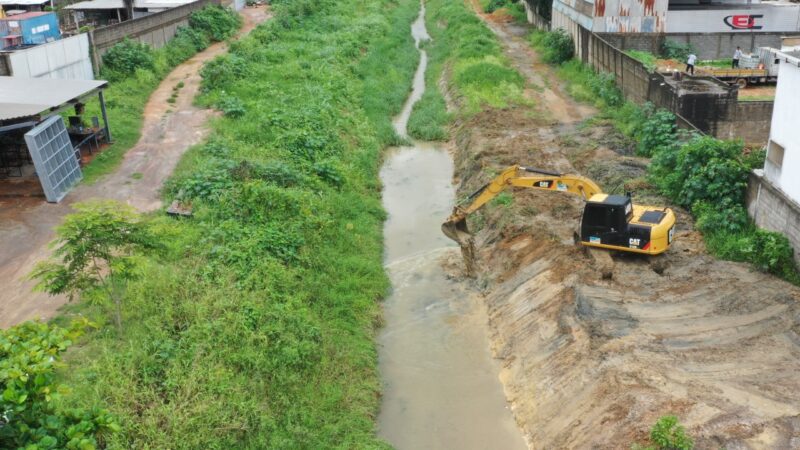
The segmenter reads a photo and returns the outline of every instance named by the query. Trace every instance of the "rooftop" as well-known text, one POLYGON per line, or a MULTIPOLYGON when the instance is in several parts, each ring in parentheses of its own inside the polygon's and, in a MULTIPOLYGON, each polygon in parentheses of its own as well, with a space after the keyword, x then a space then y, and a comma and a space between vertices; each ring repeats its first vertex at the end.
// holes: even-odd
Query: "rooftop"
MULTIPOLYGON (((123 0, 89 0, 79 2, 66 6, 65 9, 76 10, 104 10, 121 9, 125 8, 123 0)), ((180 6, 196 0, 134 0, 134 8, 170 8, 180 6)))
POLYGON ((0 0, 0 6, 5 5, 23 5, 27 6, 36 5, 41 5, 49 2, 51 0, 0 0))
POLYGON ((9 17, 0 18, 0 20, 5 20, 9 21, 12 20, 16 21, 19 20, 23 20, 31 18, 38 17, 50 14, 56 14, 53 12, 26 12, 24 13, 18 14, 7 16, 9 17))
POLYGON ((46 112, 53 111, 68 103, 72 103, 107 86, 107 81, 99 80, 74 80, 12 77, 0 76, 0 121, 33 116, 46 112))

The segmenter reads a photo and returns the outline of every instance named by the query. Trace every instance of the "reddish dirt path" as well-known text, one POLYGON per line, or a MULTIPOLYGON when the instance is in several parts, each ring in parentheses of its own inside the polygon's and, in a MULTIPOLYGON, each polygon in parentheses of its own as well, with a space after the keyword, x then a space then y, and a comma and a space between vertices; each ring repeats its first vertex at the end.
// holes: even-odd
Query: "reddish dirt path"
MULTIPOLYGON (((80 185, 60 204, 47 204, 40 198, 0 198, 0 287, 0 327, 5 328, 26 320, 52 317, 67 300, 66 296, 50 296, 32 291, 33 284, 25 278, 36 263, 49 255, 48 243, 54 238, 54 229, 71 210, 72 203, 97 198, 114 199, 128 203, 143 211, 151 211, 161 207, 159 190, 187 149, 201 142, 208 134, 207 121, 215 111, 195 107, 192 102, 199 89, 201 79, 199 73, 203 63, 227 51, 227 43, 218 43, 197 54, 173 70, 152 94, 145 108, 142 135, 138 143, 127 152, 119 168, 114 172, 93 185, 80 185), (175 87, 181 80, 184 84, 174 105, 167 102, 175 87)), ((244 35, 271 16, 265 7, 243 9, 244 24, 238 36, 244 35)))
POLYGON ((497 13, 493 14, 484 14, 478 0, 470 0, 470 4, 475 12, 498 38, 504 49, 504 54, 511 59, 514 66, 528 80, 528 86, 525 93, 526 97, 535 101, 541 111, 547 113, 550 118, 561 124, 567 124, 579 122, 591 116, 597 112, 594 108, 574 101, 563 89, 560 81, 555 75, 552 68, 541 61, 536 52, 526 40, 529 28, 515 24, 511 17, 497 13))

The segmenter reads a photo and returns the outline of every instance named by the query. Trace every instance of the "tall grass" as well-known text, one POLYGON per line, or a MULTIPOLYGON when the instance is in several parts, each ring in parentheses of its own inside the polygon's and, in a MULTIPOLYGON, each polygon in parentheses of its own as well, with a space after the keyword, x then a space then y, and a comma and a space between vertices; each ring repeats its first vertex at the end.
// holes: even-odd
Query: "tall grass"
POLYGON ((412 137, 432 140, 447 139, 446 126, 452 118, 447 112, 446 103, 438 85, 443 73, 447 71, 454 100, 459 102, 459 114, 473 115, 485 108, 502 108, 525 102, 522 93, 524 82, 522 76, 511 67, 509 62, 502 54, 502 50, 495 36, 462 1, 430 0, 426 2, 426 24, 433 41, 424 45, 429 55, 429 65, 426 74, 426 90, 421 101, 416 104, 409 122, 409 132, 412 137))
POLYGON ((415 0, 272 0, 274 18, 231 46, 230 53, 205 66, 201 103, 217 106, 222 99, 239 102, 241 112, 216 119, 209 142, 188 151, 166 190, 167 202, 176 197, 193 206, 194 216, 181 221, 156 214, 148 221, 169 247, 162 255, 146 255, 144 278, 125 287, 124 333, 104 325, 107 306, 82 303, 77 309, 104 324, 71 357, 64 377, 84 406, 103 405, 119 418, 124 429, 107 443, 110 448, 276 448, 385 448, 374 432, 380 390, 374 334, 381 321, 379 302, 389 287, 382 265, 382 211, 378 175, 382 146, 391 139, 384 126, 401 105, 413 71, 414 51, 406 34, 390 32, 394 28, 407 31, 419 3, 415 0), (385 67, 390 61, 402 61, 398 68, 385 67))

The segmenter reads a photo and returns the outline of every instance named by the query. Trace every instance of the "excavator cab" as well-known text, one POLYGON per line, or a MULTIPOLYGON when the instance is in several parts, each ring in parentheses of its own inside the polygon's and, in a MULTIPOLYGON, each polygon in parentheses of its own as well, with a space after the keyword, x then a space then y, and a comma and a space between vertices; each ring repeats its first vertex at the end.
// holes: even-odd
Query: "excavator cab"
POLYGON ((674 232, 675 216, 669 208, 661 208, 633 205, 630 195, 622 196, 618 195, 596 194, 586 201, 580 229, 580 240, 582 245, 656 255, 665 252, 671 243, 674 232))

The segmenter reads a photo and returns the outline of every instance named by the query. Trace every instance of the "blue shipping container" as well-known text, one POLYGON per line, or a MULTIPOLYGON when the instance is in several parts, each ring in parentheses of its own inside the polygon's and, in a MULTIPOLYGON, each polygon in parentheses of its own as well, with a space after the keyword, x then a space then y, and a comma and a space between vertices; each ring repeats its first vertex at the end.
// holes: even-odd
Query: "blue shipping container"
POLYGON ((3 34, 21 36, 23 44, 29 45, 50 42, 61 38, 57 16, 54 12, 29 12, 0 19, 4 23, 0 24, 3 34))

